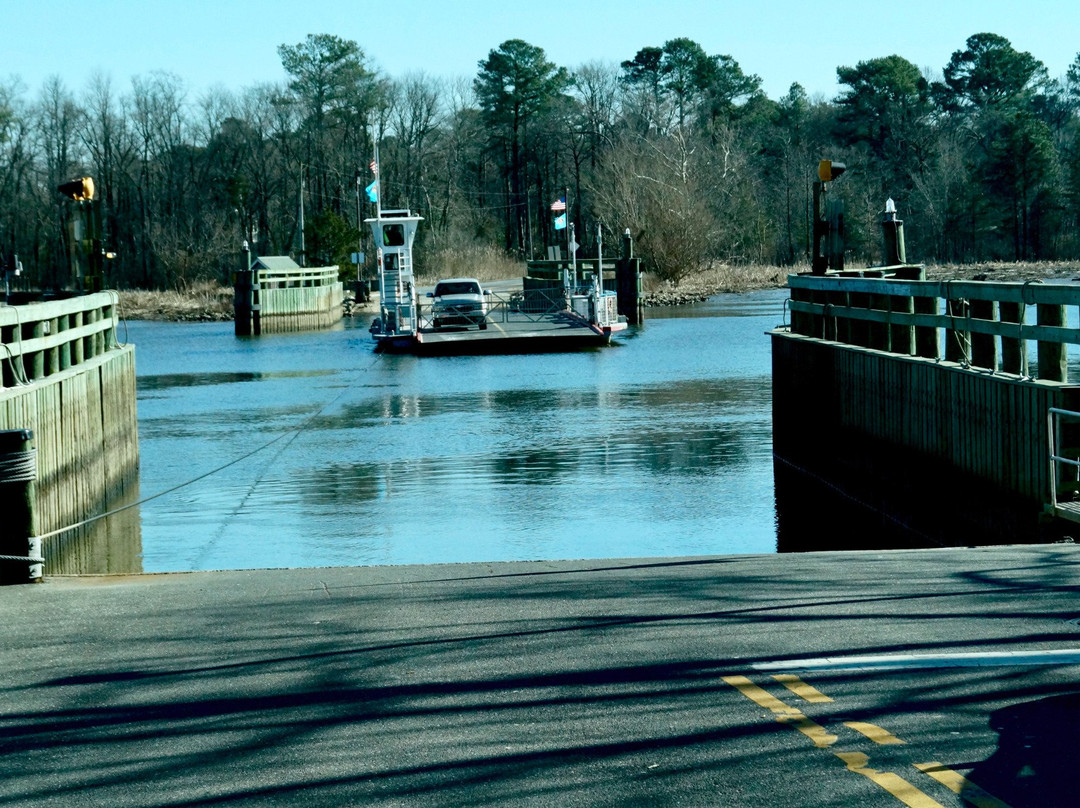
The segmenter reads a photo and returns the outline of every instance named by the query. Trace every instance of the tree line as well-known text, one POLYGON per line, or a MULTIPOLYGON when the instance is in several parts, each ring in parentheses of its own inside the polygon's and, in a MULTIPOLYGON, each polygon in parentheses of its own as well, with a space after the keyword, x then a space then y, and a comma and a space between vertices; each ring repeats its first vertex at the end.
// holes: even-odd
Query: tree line
POLYGON ((137 77, 122 91, 107 76, 94 75, 78 93, 53 77, 31 96, 16 78, 0 84, 0 262, 8 269, 19 255, 27 282, 47 289, 69 286, 71 202, 56 192, 57 185, 75 176, 93 176, 110 252, 106 282, 119 287, 180 288, 199 280, 228 280, 245 239, 258 254, 293 254, 309 265, 348 264, 350 253, 363 249, 366 237, 358 221, 373 214, 369 190, 388 208, 409 208, 426 218, 417 243, 417 263, 437 269, 441 254, 495 247, 518 259, 543 257, 549 245, 566 244, 569 229, 558 230, 552 204, 565 196, 576 242, 594 255, 600 224, 612 243, 628 228, 648 269, 675 283, 714 262, 798 265, 808 262, 812 245, 812 186, 819 158, 843 161, 849 169, 832 190, 846 201, 849 261, 874 263, 879 257, 880 221, 887 197, 894 199, 906 226, 908 255, 917 261, 1060 260, 1080 258, 1080 54, 1063 77, 1052 78, 1039 60, 995 33, 971 35, 936 75, 928 75, 899 54, 836 68, 840 91, 835 98, 812 97, 797 82, 776 101, 728 55, 711 55, 689 37, 644 47, 620 64, 589 62, 572 69, 553 64, 542 49, 518 39, 504 42, 479 61, 476 77, 449 79, 417 73, 394 79, 373 71, 359 43, 324 33, 278 48, 285 79, 233 92, 217 87, 193 98, 180 77, 160 71, 137 77), (371 167, 377 144, 380 159, 377 183, 371 167))

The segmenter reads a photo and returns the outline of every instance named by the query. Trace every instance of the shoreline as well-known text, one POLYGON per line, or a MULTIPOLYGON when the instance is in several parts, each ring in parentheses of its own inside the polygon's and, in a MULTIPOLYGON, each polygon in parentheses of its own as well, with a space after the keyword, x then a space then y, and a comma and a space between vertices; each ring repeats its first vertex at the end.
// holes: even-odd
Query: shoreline
MULTIPOLYGON (((119 312, 122 319, 172 322, 225 322, 233 319, 233 291, 231 287, 199 284, 184 292, 131 290, 119 291, 119 312)), ((806 271, 806 267, 720 266, 708 270, 676 287, 661 286, 644 290, 643 301, 646 308, 677 306, 701 302, 716 294, 748 292, 785 287, 789 275, 806 271)), ((1039 262, 1017 263, 996 262, 979 264, 946 264, 926 265, 927 280, 983 280, 993 282, 1067 282, 1080 281, 1080 262, 1039 262)), ((354 305, 351 293, 346 290, 347 311, 354 305)), ((353 310, 352 314, 368 310, 368 306, 362 305, 353 310)))

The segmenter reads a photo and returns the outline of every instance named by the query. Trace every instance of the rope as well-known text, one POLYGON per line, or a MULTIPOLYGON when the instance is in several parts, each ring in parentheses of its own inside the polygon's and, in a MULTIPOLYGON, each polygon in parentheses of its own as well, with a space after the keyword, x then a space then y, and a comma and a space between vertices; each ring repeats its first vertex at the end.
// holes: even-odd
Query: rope
POLYGON ((113 323, 112 336, 113 346, 119 348, 126 347, 129 336, 127 320, 121 316, 121 299, 118 291, 110 289, 105 291, 115 298, 113 317, 113 323), (125 342, 120 342, 118 338, 118 329, 121 321, 123 322, 125 330, 125 342))
POLYGON ((21 357, 17 363, 15 359, 10 347, 5 343, 0 343, 0 347, 3 347, 7 353, 8 362, 16 387, 23 387, 28 386, 32 383, 27 379, 21 357))
POLYGON ((45 563, 45 559, 40 557, 30 556, 22 556, 0 555, 0 561, 21 562, 26 563, 41 564, 45 563))
POLYGON ((1034 280, 1028 280, 1024 282, 1021 288, 1021 300, 1026 305, 1032 305, 1035 303, 1033 295, 1031 300, 1028 300, 1028 287, 1032 284, 1042 284, 1041 280, 1036 279, 1034 280))
POLYGON ((811 478, 845 498, 865 509, 878 514, 902 529, 922 538, 926 541, 945 549, 948 545, 916 528, 896 517, 852 495, 820 475, 814 473, 796 464, 774 452, 772 458, 811 478))
POLYGON ((20 356, 18 363, 16 363, 10 347, 4 344, 4 346, 8 353, 9 363, 11 367, 12 374, 15 379, 18 386, 27 386, 32 384, 26 373, 24 362, 22 347, 22 329, 21 316, 18 307, 4 302, 2 306, 12 309, 16 319, 17 324, 15 330, 20 356), (18 366, 18 372, 15 371, 18 366))
MULTIPOLYGON (((327 408, 341 398, 350 389, 346 387, 336 396, 322 405, 311 415, 295 428, 279 435, 251 451, 224 464, 191 479, 134 502, 88 518, 76 523, 42 534, 34 538, 41 540, 65 533, 117 514, 177 491, 227 469, 261 452, 284 439, 296 436, 327 408)), ((374 360, 368 367, 360 369, 366 372, 376 364, 382 355, 376 354, 374 360)))
POLYGON ((26 451, 21 451, 0 455, 0 483, 34 482, 37 476, 36 471, 36 447, 26 451))
POLYGON ((950 320, 950 330, 962 356, 960 365, 966 369, 970 364, 970 332, 966 331, 962 332, 956 328, 958 315, 953 304, 955 302, 963 311, 962 315, 965 320, 970 320, 970 308, 966 299, 962 298, 952 298, 951 293, 952 281, 948 279, 945 283, 946 293, 946 311, 950 320), (961 335, 966 333, 966 337, 961 335))

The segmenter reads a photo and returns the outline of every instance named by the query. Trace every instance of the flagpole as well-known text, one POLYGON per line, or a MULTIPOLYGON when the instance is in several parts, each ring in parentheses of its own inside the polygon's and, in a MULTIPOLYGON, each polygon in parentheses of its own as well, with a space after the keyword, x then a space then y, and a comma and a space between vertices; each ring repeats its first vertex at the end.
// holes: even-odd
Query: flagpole
POLYGON ((376 218, 381 220, 381 201, 382 197, 381 188, 381 176, 379 162, 378 143, 373 134, 374 150, 374 157, 376 181, 376 218))
POLYGON ((306 250, 304 229, 305 225, 304 220, 304 180, 303 165, 302 162, 300 166, 299 197, 299 220, 300 242, 300 265, 306 268, 306 250))
POLYGON ((572 249, 576 243, 575 232, 575 223, 571 222, 569 224, 569 228, 571 243, 571 259, 572 281, 572 289, 576 292, 578 285, 578 280, 576 262, 576 249, 572 249))
POLYGON ((570 221, 570 205, 569 188, 565 186, 563 198, 565 200, 566 206, 563 212, 566 217, 567 227, 565 228, 566 232, 566 243, 568 255, 570 251, 570 229, 569 225, 570 221))
POLYGON ((576 268, 576 253, 570 248, 573 241, 573 232, 574 226, 570 216, 571 208, 569 190, 568 186, 564 188, 564 197, 566 201, 566 207, 565 214, 567 217, 567 249, 570 258, 572 271, 571 278, 571 295, 577 285, 576 268))
POLYGON ((602 294, 604 290, 603 283, 602 248, 602 223, 597 222, 597 249, 598 255, 595 279, 597 283, 597 295, 602 294))

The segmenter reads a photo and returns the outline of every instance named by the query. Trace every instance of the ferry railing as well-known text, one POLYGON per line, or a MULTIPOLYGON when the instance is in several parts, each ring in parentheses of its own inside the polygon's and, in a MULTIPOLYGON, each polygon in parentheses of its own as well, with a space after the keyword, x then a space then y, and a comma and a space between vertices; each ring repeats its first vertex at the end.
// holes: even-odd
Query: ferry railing
MULTIPOLYGON (((538 322, 548 319, 556 314, 567 310, 566 296, 561 287, 545 290, 529 290, 529 292, 514 292, 508 295, 493 293, 486 295, 487 305, 487 313, 485 318, 486 322, 538 322)), ((434 320, 431 302, 425 302, 420 305, 418 317, 423 328, 434 328, 434 320)))
MULTIPOLYGON (((486 295, 486 321, 502 323, 515 322, 541 322, 561 314, 571 313, 602 327, 619 322, 617 294, 613 292, 598 292, 594 283, 573 288, 569 295, 563 286, 516 291, 506 295, 492 292, 486 295)), ((433 306, 429 301, 419 305, 418 317, 421 328, 434 328, 433 306)))

